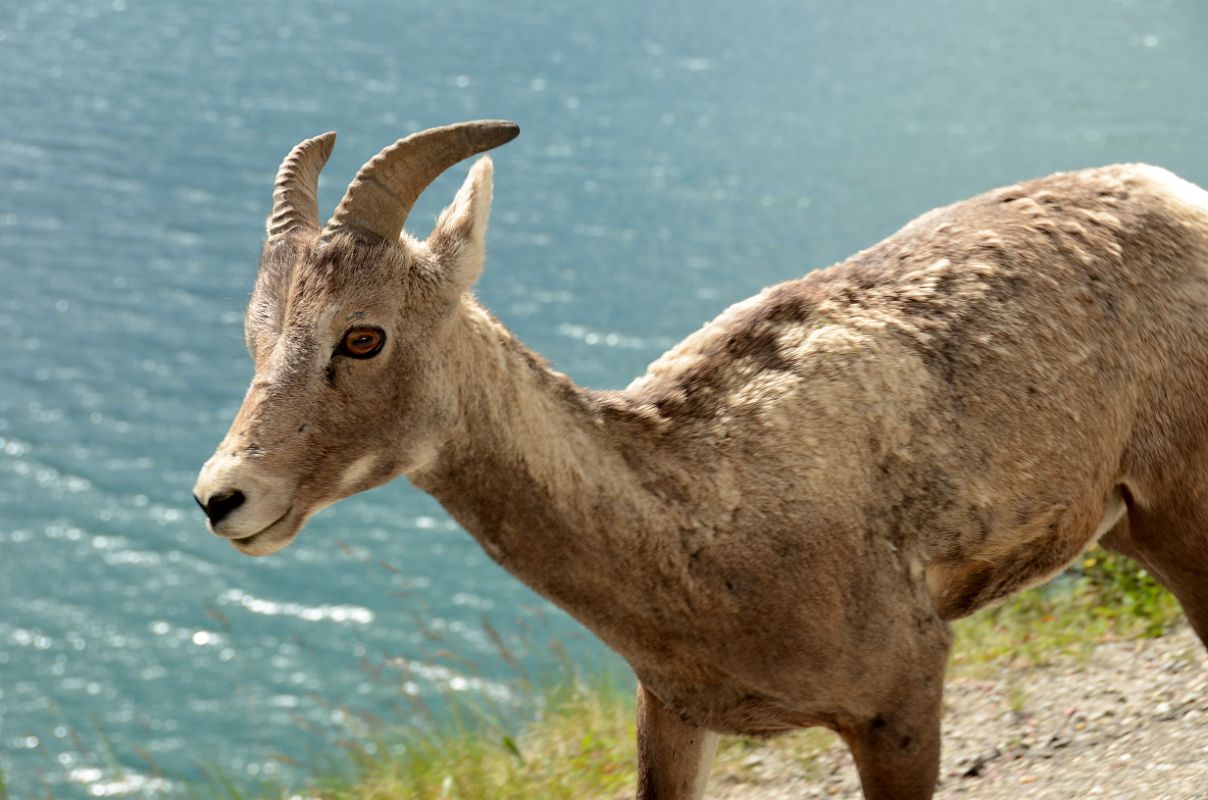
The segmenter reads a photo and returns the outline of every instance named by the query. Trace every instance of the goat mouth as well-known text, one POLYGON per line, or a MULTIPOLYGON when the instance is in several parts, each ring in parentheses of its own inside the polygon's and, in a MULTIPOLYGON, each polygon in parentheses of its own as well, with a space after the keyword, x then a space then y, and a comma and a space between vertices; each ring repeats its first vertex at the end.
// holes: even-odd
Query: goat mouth
POLYGON ((248 556, 263 556, 272 554, 284 548, 294 539, 301 528, 302 516, 293 514, 294 510, 292 506, 273 522, 254 534, 236 538, 232 537, 229 541, 236 550, 248 556))

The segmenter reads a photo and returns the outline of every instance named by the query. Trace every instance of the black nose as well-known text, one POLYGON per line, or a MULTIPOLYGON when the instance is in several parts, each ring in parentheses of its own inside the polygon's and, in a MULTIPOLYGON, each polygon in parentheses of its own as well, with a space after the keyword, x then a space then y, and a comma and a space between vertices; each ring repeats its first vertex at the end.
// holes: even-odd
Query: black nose
POLYGON ((245 495, 237 490, 225 493, 215 493, 205 504, 194 495, 194 499, 206 514, 212 524, 216 524, 245 502, 245 495))

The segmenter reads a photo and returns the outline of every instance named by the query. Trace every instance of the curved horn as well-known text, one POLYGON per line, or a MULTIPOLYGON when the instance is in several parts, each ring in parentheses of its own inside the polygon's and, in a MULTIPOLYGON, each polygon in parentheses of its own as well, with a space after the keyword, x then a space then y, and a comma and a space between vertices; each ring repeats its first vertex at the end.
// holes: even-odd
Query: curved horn
POLYGON ((438 176, 454 164, 470 156, 504 144, 519 135, 519 128, 515 123, 495 120, 483 120, 434 128, 413 134, 384 149, 361 168, 323 231, 323 240, 330 240, 336 233, 349 232, 369 242, 397 240, 415 200, 438 176))
POLYGON ((280 166, 275 180, 272 212, 266 224, 269 237, 278 236, 298 227, 318 229, 320 225, 317 196, 317 185, 319 174, 332 152, 336 137, 335 132, 329 132, 302 142, 292 149, 280 166))

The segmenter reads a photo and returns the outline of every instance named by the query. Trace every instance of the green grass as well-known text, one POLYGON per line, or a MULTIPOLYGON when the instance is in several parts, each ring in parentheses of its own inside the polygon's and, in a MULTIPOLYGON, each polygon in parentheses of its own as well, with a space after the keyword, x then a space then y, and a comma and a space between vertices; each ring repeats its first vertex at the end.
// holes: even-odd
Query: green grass
MULTIPOLYGON (((340 754, 307 767, 313 773, 305 786, 261 791, 254 797, 278 799, 296 797, 318 800, 511 800, 534 798, 553 800, 590 800, 631 797, 634 784, 634 705, 631 687, 616 680, 567 678, 532 691, 536 713, 523 730, 515 730, 484 711, 456 702, 450 719, 421 730, 415 727, 381 728, 370 741, 342 742, 340 754)), ((957 637, 949 674, 986 676, 1005 667, 1047 663, 1060 656, 1084 654, 1101 641, 1161 635, 1181 615, 1174 599, 1133 563, 1098 549, 1090 551, 1076 568, 1051 585, 1030 590, 956 624, 957 637)), ((834 744, 832 733, 808 731, 775 740, 776 756, 796 761, 807 773, 816 754, 834 744)), ((756 744, 742 739, 724 739, 713 774, 742 776, 754 767, 747 761, 756 744)), ((243 800, 236 786, 215 783, 209 796, 243 800)))
POLYGON ((352 745, 347 753, 352 762, 354 779, 318 780, 313 795, 324 800, 401 800, 443 798, 490 798, 505 800, 538 797, 554 800, 574 800, 623 794, 632 779, 629 766, 634 734, 633 699, 611 680, 584 682, 575 680, 546 689, 542 698, 543 709, 523 734, 517 735, 495 720, 470 714, 464 706, 457 709, 451 721, 425 733, 410 729, 382 735, 371 749, 352 745))

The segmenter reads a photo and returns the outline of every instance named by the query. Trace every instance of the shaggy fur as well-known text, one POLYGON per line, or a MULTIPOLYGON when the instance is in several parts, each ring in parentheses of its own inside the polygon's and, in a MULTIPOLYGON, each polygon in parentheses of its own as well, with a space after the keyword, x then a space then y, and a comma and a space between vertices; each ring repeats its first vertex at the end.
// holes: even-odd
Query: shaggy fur
POLYGON ((717 732, 766 735, 810 725, 836 729, 851 746, 868 799, 923 800, 932 796, 939 759, 939 713, 951 620, 1055 574, 1097 538, 1141 561, 1178 596, 1201 639, 1208 631, 1208 194, 1157 168, 1132 164, 1058 175, 991 192, 924 215, 890 238, 834 267, 781 284, 728 310, 661 358, 623 392, 581 390, 523 346, 466 293, 482 268, 491 165, 483 158, 430 238, 369 246, 341 236, 320 248, 317 229, 304 228, 268 243, 246 321, 257 377, 198 494, 239 487, 249 501, 218 529, 245 553, 264 554, 285 545, 316 508, 401 474, 432 495, 509 571, 579 619, 629 661, 641 682, 639 724, 640 798, 699 798, 717 732), (334 344, 351 323, 383 327, 388 345, 376 359, 355 362, 332 355, 334 344), (263 499, 236 483, 270 485, 263 499))

